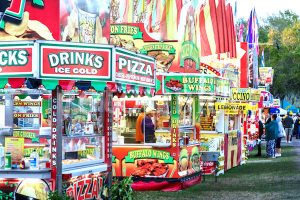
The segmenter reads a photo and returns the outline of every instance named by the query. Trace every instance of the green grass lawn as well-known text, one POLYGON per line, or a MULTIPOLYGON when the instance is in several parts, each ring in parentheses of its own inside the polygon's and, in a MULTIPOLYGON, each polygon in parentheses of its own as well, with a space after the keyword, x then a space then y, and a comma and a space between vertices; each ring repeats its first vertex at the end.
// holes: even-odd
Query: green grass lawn
POLYGON ((202 199, 220 199, 224 200, 231 199, 262 199, 266 200, 277 199, 300 199, 300 174, 298 156, 295 151, 297 147, 288 146, 284 146, 282 152, 283 157, 274 159, 265 159, 264 148, 263 146, 263 156, 260 158, 254 157, 257 151, 255 150, 251 153, 247 164, 234 168, 219 176, 216 184, 213 176, 207 176, 205 181, 199 184, 185 190, 176 192, 158 192, 154 191, 144 192, 135 192, 134 199, 140 200, 153 199, 157 200, 202 199))

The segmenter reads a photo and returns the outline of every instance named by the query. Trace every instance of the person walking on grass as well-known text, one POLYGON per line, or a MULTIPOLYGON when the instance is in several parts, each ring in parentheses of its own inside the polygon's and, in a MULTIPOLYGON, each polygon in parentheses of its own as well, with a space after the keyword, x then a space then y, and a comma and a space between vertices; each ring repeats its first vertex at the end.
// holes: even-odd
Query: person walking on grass
POLYGON ((286 137, 287 143, 291 143, 292 139, 293 129, 294 122, 291 116, 292 116, 292 115, 291 111, 285 119, 284 117, 283 123, 284 129, 285 127, 286 137))
POLYGON ((275 141, 276 137, 278 134, 278 124, 276 120, 277 116, 276 114, 273 114, 271 118, 272 120, 268 123, 265 125, 266 133, 266 148, 267 158, 275 158, 275 141))
POLYGON ((276 120, 278 124, 278 130, 277 135, 275 143, 276 142, 275 148, 276 147, 275 157, 281 157, 281 139, 286 136, 285 132, 281 119, 281 117, 279 116, 277 116, 276 120))

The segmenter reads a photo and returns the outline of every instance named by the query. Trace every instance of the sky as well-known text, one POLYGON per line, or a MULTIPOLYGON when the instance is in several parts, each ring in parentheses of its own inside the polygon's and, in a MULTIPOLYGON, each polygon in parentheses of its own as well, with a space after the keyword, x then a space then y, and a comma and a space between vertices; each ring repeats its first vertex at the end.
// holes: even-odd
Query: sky
MULTIPOLYGON (((262 19, 267 17, 273 14, 276 14, 280 12, 278 11, 283 11, 288 9, 291 10, 300 16, 300 0, 237 0, 237 18, 241 18, 248 19, 252 8, 255 7, 258 18, 262 19)), ((235 3, 234 5, 235 0, 229 0, 226 2, 231 2, 231 3, 234 7, 235 3)))

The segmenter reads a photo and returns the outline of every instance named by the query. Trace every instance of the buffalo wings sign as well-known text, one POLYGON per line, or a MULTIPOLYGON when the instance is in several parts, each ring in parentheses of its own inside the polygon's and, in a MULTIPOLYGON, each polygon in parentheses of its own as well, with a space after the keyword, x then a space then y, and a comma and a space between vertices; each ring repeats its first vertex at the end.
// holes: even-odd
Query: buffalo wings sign
POLYGON ((1 43, 0 48, 0 77, 28 77, 33 75, 32 65, 32 61, 33 55, 32 57, 33 49, 33 43, 29 42, 25 43, 21 42, 17 43, 13 43, 9 42, 11 43, 1 43))
POLYGON ((79 44, 69 43, 43 42, 40 42, 39 50, 40 54, 40 78, 54 78, 84 80, 93 80, 97 81, 103 80, 110 81, 112 76, 111 75, 111 71, 112 47, 108 46, 79 44))
POLYGON ((141 55, 136 54, 123 49, 118 48, 117 47, 115 56, 116 56, 115 76, 115 80, 118 82, 125 82, 129 84, 132 83, 132 84, 136 84, 140 86, 155 86, 155 62, 153 58, 147 56, 141 55))

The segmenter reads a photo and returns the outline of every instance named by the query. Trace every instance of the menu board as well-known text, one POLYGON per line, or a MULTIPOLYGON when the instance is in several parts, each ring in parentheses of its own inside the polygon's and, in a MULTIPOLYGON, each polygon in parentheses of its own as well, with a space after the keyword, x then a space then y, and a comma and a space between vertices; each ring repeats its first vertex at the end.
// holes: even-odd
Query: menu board
POLYGON ((6 137, 5 140, 5 151, 6 153, 10 152, 11 153, 12 161, 13 164, 18 163, 20 163, 23 157, 24 147, 24 138, 6 137))
POLYGON ((14 122, 14 128, 19 128, 36 129, 40 127, 40 114, 41 102, 39 101, 35 101, 31 100, 33 101, 14 101, 14 108, 13 112, 14 122))

